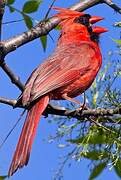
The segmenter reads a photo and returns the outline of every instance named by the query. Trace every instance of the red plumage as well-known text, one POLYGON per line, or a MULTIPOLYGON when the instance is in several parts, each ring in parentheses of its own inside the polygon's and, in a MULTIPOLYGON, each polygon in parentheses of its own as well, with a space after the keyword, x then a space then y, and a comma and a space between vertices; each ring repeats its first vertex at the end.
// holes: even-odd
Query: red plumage
MULTIPOLYGON (((46 108, 48 104, 49 100, 54 99, 56 100, 72 98, 77 96, 84 92, 91 85, 95 78, 101 66, 102 60, 100 50, 98 44, 95 40, 91 39, 91 35, 96 31, 96 28, 89 31, 88 26, 80 22, 76 22, 77 18, 83 17, 85 13, 80 13, 72 10, 57 8, 62 13, 55 15, 63 21, 59 24, 62 28, 60 37, 56 48, 53 54, 42 64, 32 73, 25 86, 25 90, 21 96, 21 101, 23 105, 30 105, 24 125, 13 158, 9 171, 8 176, 11 176, 17 169, 22 167, 28 163, 29 158, 33 142, 36 132, 40 117, 46 108)), ((98 27, 98 34, 107 30, 103 28, 103 30, 98 27)), ((97 21, 93 16, 92 22, 98 22, 98 17, 97 21)), ((91 16, 88 21, 91 22, 91 16)))

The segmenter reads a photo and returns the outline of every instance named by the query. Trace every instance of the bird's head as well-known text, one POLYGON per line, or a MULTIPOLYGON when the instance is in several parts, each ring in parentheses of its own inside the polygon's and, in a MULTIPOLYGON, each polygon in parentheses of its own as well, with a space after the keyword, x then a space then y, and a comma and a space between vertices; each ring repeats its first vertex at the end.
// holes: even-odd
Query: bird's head
POLYGON ((54 9, 60 12, 59 13, 55 15, 57 17, 61 19, 61 22, 58 24, 60 25, 62 29, 62 33, 81 34, 83 37, 83 35, 89 37, 91 40, 98 41, 99 37, 100 34, 109 31, 105 28, 97 26, 93 26, 93 24, 104 19, 105 18, 103 18, 99 16, 90 16, 89 14, 85 14, 85 13, 72 10, 63 8, 54 7, 53 9, 54 9))

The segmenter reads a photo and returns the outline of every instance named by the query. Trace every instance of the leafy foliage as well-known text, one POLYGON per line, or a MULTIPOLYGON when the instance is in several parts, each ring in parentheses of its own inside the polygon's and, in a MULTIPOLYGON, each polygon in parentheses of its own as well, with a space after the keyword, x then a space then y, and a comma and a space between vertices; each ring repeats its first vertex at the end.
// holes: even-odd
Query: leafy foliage
POLYGON ((24 21, 28 29, 31 29, 33 27, 33 23, 32 19, 28 16, 23 14, 24 21))
MULTIPOLYGON (((40 6, 42 2, 42 0, 29 0, 24 3, 23 6, 22 10, 20 10, 14 7, 13 5, 15 1, 16 0, 8 0, 6 4, 9 9, 11 13, 16 12, 18 12, 23 18, 25 24, 28 29, 31 29, 34 25, 36 22, 36 20, 35 20, 30 16, 28 14, 36 13, 39 9, 40 6)), ((47 42, 47 36, 44 36, 40 38, 40 41, 42 45, 44 51, 46 50, 47 42)))
POLYGON ((121 159, 120 158, 116 158, 118 159, 115 159, 115 163, 114 168, 117 175, 121 178, 121 159))
POLYGON ((16 1, 14 0, 7 0, 7 5, 10 5, 14 3, 16 1))
MULTIPOLYGON (((114 167, 116 173, 120 178, 120 165, 121 133, 121 116, 114 116, 109 118, 104 116, 105 117, 98 117, 96 118, 92 117, 85 119, 85 123, 83 120, 78 121, 74 119, 58 119, 58 129, 55 137, 50 137, 53 139, 59 141, 59 139, 62 148, 62 144, 61 142, 65 141, 68 143, 63 143, 63 148, 69 146, 76 147, 72 154, 68 153, 69 159, 74 159, 79 162, 83 157, 91 161, 91 170, 90 179, 94 179, 101 174, 104 169, 110 166, 110 168, 114 167)), ((108 62, 104 65, 98 76, 87 95, 88 102, 88 106, 92 108, 103 107, 108 107, 112 108, 116 107, 120 107, 121 101, 121 96, 120 91, 116 88, 115 84, 119 81, 121 69, 119 65, 119 61, 113 61, 112 54, 111 52, 108 53, 109 57, 108 62), (110 67, 114 73, 110 74, 110 67)), ((70 109, 75 107, 70 105, 70 109)), ((65 163, 65 161, 62 162, 65 163)))
POLYGON ((41 37, 40 38, 44 52, 46 50, 47 42, 47 36, 46 35, 41 37))
POLYGON ((113 38, 111 39, 119 45, 121 45, 121 40, 118 40, 113 38))
POLYGON ((101 163, 94 167, 94 169, 93 169, 91 174, 90 175, 89 180, 92 180, 98 176, 105 168, 107 164, 107 162, 102 162, 104 163, 101 163))
POLYGON ((42 2, 41 0, 36 0, 38 1, 33 0, 25 2, 24 6, 23 7, 23 11, 22 9, 23 13, 28 13, 29 14, 37 11, 39 7, 42 2))
POLYGON ((7 177, 8 176, 0 176, 0 180, 5 180, 7 177))

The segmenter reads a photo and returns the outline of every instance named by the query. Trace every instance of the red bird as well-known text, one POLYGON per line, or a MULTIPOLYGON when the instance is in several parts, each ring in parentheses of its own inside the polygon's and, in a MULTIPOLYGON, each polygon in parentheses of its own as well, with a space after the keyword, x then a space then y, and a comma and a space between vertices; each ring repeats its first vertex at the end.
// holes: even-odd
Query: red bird
POLYGON ((61 28, 61 34, 54 52, 45 62, 37 67, 33 72, 27 82, 23 93, 20 98, 22 105, 29 107, 26 119, 18 142, 8 174, 10 177, 17 169, 21 168, 28 163, 32 146, 36 132, 37 127, 41 116, 48 104, 51 99, 58 100, 64 99, 65 100, 69 100, 74 102, 73 98, 79 95, 89 88, 96 76, 100 68, 102 63, 102 59, 101 54, 97 40, 100 33, 106 32, 107 29, 99 27, 93 27, 90 25, 103 19, 96 16, 91 16, 83 13, 62 8, 54 8, 61 13, 54 15, 62 20, 60 24, 61 28))

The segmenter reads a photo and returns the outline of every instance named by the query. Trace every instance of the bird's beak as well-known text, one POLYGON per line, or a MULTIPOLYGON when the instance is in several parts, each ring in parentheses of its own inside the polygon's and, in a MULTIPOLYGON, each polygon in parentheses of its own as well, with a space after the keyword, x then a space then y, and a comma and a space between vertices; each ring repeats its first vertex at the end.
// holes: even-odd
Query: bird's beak
POLYGON ((105 33, 103 32, 108 32, 108 29, 106 28, 101 27, 97 26, 93 26, 95 27, 92 27, 92 32, 98 34, 105 33))
POLYGON ((100 21, 104 19, 105 18, 103 18, 99 16, 91 16, 91 18, 89 20, 90 23, 93 24, 100 21))
MULTIPOLYGON (((102 27, 96 26, 92 26, 92 32, 98 34, 100 34, 108 31, 108 29, 102 27)), ((93 24, 98 22, 104 19, 105 18, 103 18, 99 16, 91 16, 91 18, 89 20, 90 23, 93 24)))

